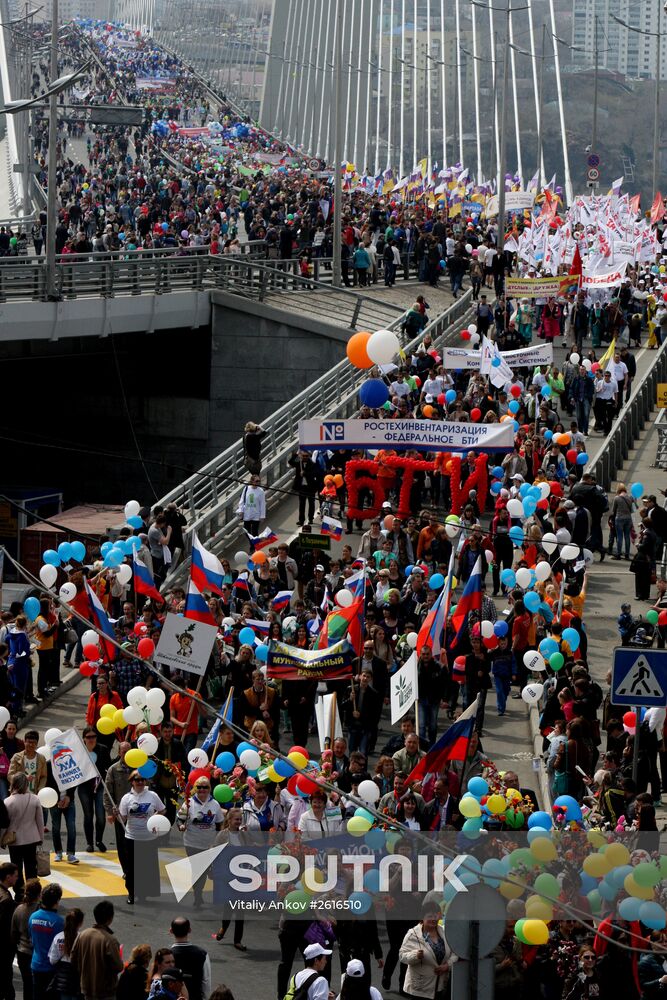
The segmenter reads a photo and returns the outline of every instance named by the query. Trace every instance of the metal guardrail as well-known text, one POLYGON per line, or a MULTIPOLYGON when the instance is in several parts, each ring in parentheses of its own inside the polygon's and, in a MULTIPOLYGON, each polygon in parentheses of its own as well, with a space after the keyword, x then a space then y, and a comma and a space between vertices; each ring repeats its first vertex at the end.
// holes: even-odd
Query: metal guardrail
MULTIPOLYGON (((655 421, 655 426, 658 433, 658 441, 654 466, 667 471, 667 409, 661 408, 655 421)), ((664 555, 667 556, 667 547, 664 555)))
MULTIPOLYGON (((345 419, 358 410, 357 394, 359 387, 368 377, 368 373, 353 368, 346 359, 261 423, 267 432, 262 448, 262 481, 267 488, 267 510, 273 509, 285 500, 280 490, 290 490, 294 472, 287 464, 297 445, 299 420, 315 417, 326 419, 345 419)), ((243 461, 243 444, 239 440, 184 482, 158 501, 162 505, 175 502, 189 522, 186 528, 186 552, 190 551, 190 536, 195 530, 213 551, 220 552, 239 531, 239 521, 235 512, 248 474, 243 461)), ((417 337, 406 343, 400 329, 400 318, 389 325, 398 335, 406 355, 415 350, 427 332, 432 335, 434 346, 440 347, 450 339, 454 326, 467 322, 472 317, 471 292, 467 291, 446 311, 431 321, 417 337)), ((168 585, 182 584, 188 572, 186 559, 176 567, 168 579, 168 585)))
POLYGON ((641 378, 635 388, 628 403, 624 405, 601 451, 591 464, 587 467, 587 471, 595 475, 598 483, 608 491, 618 471, 626 460, 640 433, 656 405, 656 388, 658 383, 667 380, 667 342, 660 347, 651 367, 641 378))

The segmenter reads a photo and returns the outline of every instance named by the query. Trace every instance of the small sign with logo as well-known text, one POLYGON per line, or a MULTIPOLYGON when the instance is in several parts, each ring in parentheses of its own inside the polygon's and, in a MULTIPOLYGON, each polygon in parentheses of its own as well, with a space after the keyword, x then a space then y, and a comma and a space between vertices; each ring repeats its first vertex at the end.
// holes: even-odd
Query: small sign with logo
POLYGON ((331 537, 326 535, 302 533, 299 533, 296 540, 303 549, 316 549, 329 551, 331 547, 331 537))
POLYGON ((657 406, 661 408, 667 408, 667 383, 657 383, 657 406))

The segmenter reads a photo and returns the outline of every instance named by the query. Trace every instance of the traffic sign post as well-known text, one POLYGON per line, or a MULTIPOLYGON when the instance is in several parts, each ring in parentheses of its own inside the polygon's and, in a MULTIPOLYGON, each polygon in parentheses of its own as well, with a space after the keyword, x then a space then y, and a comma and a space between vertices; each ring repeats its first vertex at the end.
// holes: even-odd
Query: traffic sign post
POLYGON ((615 648, 612 667, 611 704, 633 707, 667 707, 667 650, 641 649, 629 647, 615 648))

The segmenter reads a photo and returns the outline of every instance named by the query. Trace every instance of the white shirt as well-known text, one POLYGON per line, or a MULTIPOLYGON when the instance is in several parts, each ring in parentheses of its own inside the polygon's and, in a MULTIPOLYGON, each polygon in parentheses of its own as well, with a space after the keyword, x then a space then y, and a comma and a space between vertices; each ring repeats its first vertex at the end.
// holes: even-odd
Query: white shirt
MULTIPOLYGON (((320 974, 319 978, 315 979, 308 990, 308 1000, 328 1000, 329 985, 325 977, 320 974)), ((306 968, 296 973, 294 980, 297 988, 316 971, 311 968, 306 968)))
POLYGON ((391 394, 399 397, 400 398, 407 397, 410 393, 410 388, 406 382, 401 382, 395 381, 391 383, 390 390, 391 394))
POLYGON ((422 392, 423 393, 432 395, 436 397, 443 392, 443 381, 441 377, 437 376, 433 379, 428 379, 423 383, 422 392))
POLYGON ((619 384, 623 383, 627 375, 628 369, 624 362, 621 361, 617 363, 612 358, 605 370, 610 371, 613 379, 619 384))
POLYGON ((120 818, 125 822, 125 836, 129 839, 139 841, 149 841, 155 838, 147 829, 147 820, 156 813, 165 811, 164 804, 156 793, 149 790, 145 790, 140 793, 129 792, 122 797, 119 807, 120 818))
POLYGON ((604 400, 612 400, 615 396, 618 390, 618 383, 612 378, 607 382, 604 378, 595 383, 595 391, 599 399, 604 400))
POLYGON ((242 514, 245 521, 261 521, 265 519, 266 515, 266 503, 264 489, 260 486, 255 486, 247 485, 243 491, 237 509, 237 514, 242 514))
POLYGON ((224 813, 218 802, 210 794, 205 802, 201 802, 197 795, 193 795, 189 802, 186 815, 185 804, 179 809, 178 818, 187 825, 183 837, 184 846, 202 849, 207 849, 213 846, 216 834, 216 824, 222 824, 224 820, 224 813))
POLYGON ((303 839, 318 839, 323 837, 332 836, 342 831, 343 827, 343 822, 340 810, 339 808, 326 809, 321 820, 317 820, 311 808, 299 818, 298 828, 304 836, 303 839))

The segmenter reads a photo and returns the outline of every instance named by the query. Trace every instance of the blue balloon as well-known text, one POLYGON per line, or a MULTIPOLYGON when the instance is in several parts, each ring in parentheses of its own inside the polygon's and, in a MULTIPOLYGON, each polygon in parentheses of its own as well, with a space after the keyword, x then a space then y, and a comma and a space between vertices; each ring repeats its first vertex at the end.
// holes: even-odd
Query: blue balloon
POLYGON ((129 541, 130 548, 134 551, 138 550, 142 544, 141 539, 137 536, 132 536, 129 541))
POLYGON ((428 582, 429 588, 433 590, 439 590, 444 586, 445 580, 443 575, 439 573, 434 573, 430 578, 428 582))
POLYGON ((111 550, 106 554, 105 561, 108 565, 115 568, 121 565, 125 557, 125 552, 117 546, 112 546, 111 550))
POLYGON ((551 388, 548 384, 544 384, 540 390, 541 395, 545 398, 551 397, 552 392, 551 388))
POLYGON ((364 842, 367 847, 374 851, 380 851, 385 845, 385 831, 377 828, 373 828, 364 835, 364 842))
POLYGON ((368 912, 372 906, 373 900, 370 894, 366 892, 354 892, 349 895, 350 911, 348 911, 354 915, 362 915, 368 912))
POLYGON ((137 515, 126 518, 127 522, 132 528, 136 529, 140 529, 143 524, 142 518, 137 515))
POLYGON ((236 759, 233 753, 229 751, 225 751, 217 755, 215 762, 215 766, 221 770, 225 774, 229 773, 236 764, 236 759))
POLYGON ((553 824, 552 816, 545 811, 536 811, 529 816, 527 825, 529 830, 538 827, 548 831, 552 828, 553 824))
POLYGON ((540 602, 539 607, 540 614, 544 617, 546 623, 549 624, 554 620, 554 613, 552 609, 544 602, 540 602))
POLYGON ((157 763, 150 759, 147 762, 137 769, 141 776, 150 779, 155 775, 157 771, 157 763))
POLYGON ((589 458, 588 454, 584 452, 578 454, 576 460, 576 464, 583 466, 588 462, 589 458))
POLYGON ((510 540, 518 547, 521 546, 524 540, 524 531, 520 526, 516 525, 509 529, 511 530, 508 532, 510 540))
POLYGON ((482 867, 482 881, 493 888, 497 888, 507 875, 507 870, 501 859, 495 858, 489 858, 484 863, 482 867))
POLYGON ((537 507, 537 503, 532 496, 526 496, 523 502, 524 516, 529 517, 533 515, 537 507))
POLYGON ((245 741, 240 743, 236 749, 236 755, 240 758, 241 754, 246 750, 251 749, 256 751, 257 747, 249 742, 245 741))
POLYGON ((617 890, 619 890, 623 887, 626 876, 632 873, 633 867, 629 865, 624 865, 612 869, 605 877, 606 881, 617 890))
POLYGON ((410 564, 405 567, 405 575, 406 579, 411 573, 414 568, 414 564, 410 564))
POLYGON ((510 413, 515 414, 519 411, 520 405, 517 400, 512 400, 509 404, 508 408, 510 413))
POLYGON ((240 630, 239 636, 239 640, 242 645, 253 645, 255 640, 255 634, 252 628, 247 626, 240 630))
POLYGON ((51 565, 56 567, 60 566, 60 558, 57 551, 52 549, 48 549, 44 551, 42 558, 45 564, 51 565))
POLYGON ((36 619, 40 612, 40 601, 36 598, 31 596, 24 601, 23 609, 28 619, 32 621, 36 619))
POLYGON ((523 601, 526 608, 531 614, 535 614, 538 610, 541 602, 538 594, 533 591, 529 591, 524 594, 523 601))
POLYGON ((566 809, 567 817, 568 821, 574 820, 577 821, 581 819, 581 809, 577 801, 571 796, 566 794, 560 796, 554 801, 553 805, 566 809))
POLYGON ((634 897, 627 897, 621 901, 618 907, 619 916, 623 919, 629 921, 637 921, 643 901, 634 897))
POLYGON ((86 557, 86 548, 83 542, 77 540, 71 543, 71 558, 81 563, 86 557))
POLYGON ((504 479, 504 469, 500 466, 495 466, 492 470, 492 476, 497 479, 504 479))
POLYGON ((440 266, 443 271, 446 267, 446 262, 443 258, 441 261, 440 259, 440 266))
POLYGON ((585 895, 598 888, 598 880, 592 876, 581 870, 579 874, 581 882, 581 894, 585 895))
POLYGON ((538 649, 542 656, 547 660, 554 653, 559 651, 557 643, 553 638, 547 637, 540 642, 538 649))
POLYGON ((456 400, 457 394, 455 390, 449 388, 445 394, 445 398, 446 402, 451 404, 456 400))
POLYGON ((527 841, 530 846, 536 839, 541 838, 539 837, 550 839, 550 831, 538 826, 528 830, 527 835, 527 841))
POLYGON ((502 570, 500 577, 501 583, 506 587, 512 589, 516 584, 516 576, 513 570, 507 569, 502 570))
POLYGON ((380 379, 371 379, 361 385, 359 392, 359 397, 362 404, 371 408, 380 408, 389 398, 389 390, 385 383, 380 379))
POLYGON ((638 482, 631 485, 630 492, 633 498, 638 499, 643 495, 644 491, 644 487, 642 483, 638 482))
POLYGON ((114 547, 112 542, 108 541, 103 543, 100 549, 102 556, 106 557, 107 555, 112 549, 114 547))
POLYGON ((598 885, 598 890, 601 898, 607 901, 613 901, 616 897, 619 890, 609 883, 605 877, 598 885))
POLYGON ((490 486, 490 490, 493 495, 497 495, 501 492, 502 486, 502 482, 498 481, 493 481, 490 486))
POLYGON ((123 538, 118 538, 114 544, 112 551, 119 550, 125 556, 131 553, 131 547, 130 547, 127 539, 123 538))
POLYGON ((355 810, 354 815, 356 817, 360 817, 372 823, 376 822, 373 814, 367 810, 361 807, 360 807, 355 810))
POLYGON ((500 367, 501 363, 502 363, 502 359, 496 356, 492 360, 492 367, 496 368, 500 367))
POLYGON ((364 890, 373 894, 379 892, 380 886, 380 875, 378 869, 369 869, 364 875, 363 880, 364 890))
POLYGON ((658 903, 651 901, 644 901, 639 909, 639 921, 651 930, 661 930, 665 928, 667 922, 664 909, 658 903))
POLYGON ((488 794, 489 790, 489 786, 487 781, 481 777, 472 777, 468 783, 468 790, 474 797, 479 799, 488 794))
POLYGON ((525 482, 520 485, 519 491, 519 495, 523 500, 527 496, 532 488, 531 484, 525 482))
POLYGON ((255 657, 259 662, 266 663, 268 659, 268 646, 261 644, 256 647, 255 653, 255 657))
POLYGON ((289 778, 295 773, 295 769, 289 761, 284 761, 277 757, 273 762, 273 767, 277 774, 284 778, 289 778))
POLYGON ((59 544, 58 549, 58 554, 60 558, 63 563, 67 563, 72 557, 71 547, 70 543, 65 541, 59 544))
POLYGON ((551 441, 553 437, 553 431, 552 431, 548 429, 544 431, 544 434, 545 440, 551 441))
POLYGON ((562 637, 565 642, 567 642, 573 652, 575 652, 579 647, 581 639, 580 635, 575 629, 570 627, 563 630, 562 637))
POLYGON ((507 622, 503 620, 499 620, 494 623, 494 634, 500 638, 506 636, 509 630, 507 622))

